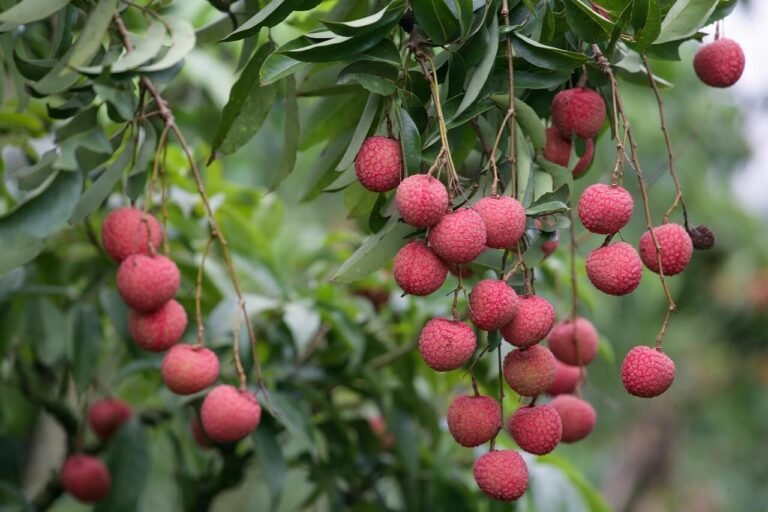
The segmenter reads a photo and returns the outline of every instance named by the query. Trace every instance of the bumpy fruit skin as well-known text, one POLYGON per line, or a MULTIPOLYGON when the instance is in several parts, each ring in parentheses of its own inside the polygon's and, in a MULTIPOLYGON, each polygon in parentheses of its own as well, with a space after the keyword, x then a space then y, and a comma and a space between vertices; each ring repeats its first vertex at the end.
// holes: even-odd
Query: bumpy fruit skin
POLYGON ((177 394, 184 395, 196 393, 212 385, 218 377, 220 365, 215 353, 209 349, 185 344, 174 345, 168 352, 163 359, 161 367, 161 373, 164 381, 170 390, 177 394))
POLYGON ((596 357, 599 340, 598 332, 590 321, 582 317, 577 317, 574 323, 569 320, 558 323, 552 329, 548 338, 549 347, 555 357, 560 361, 569 365, 579 365, 586 366, 596 357))
POLYGON ((525 493, 528 483, 528 472, 526 464, 518 452, 511 450, 499 450, 488 452, 478 458, 473 465, 473 475, 476 482, 483 493, 490 498, 498 501, 511 502, 517 500, 525 493))
POLYGON ((499 329, 508 323, 514 318, 518 304, 518 296, 514 289, 508 285, 505 281, 497 279, 487 279, 477 282, 469 296, 470 317, 472 321, 479 329, 488 330, 494 330, 499 329))
POLYGON ((517 347, 524 348, 534 345, 544 339, 550 331, 555 321, 555 313, 554 308, 550 302, 540 296, 533 295, 520 297, 517 310, 513 319, 501 328, 501 334, 506 341, 517 347))
POLYGON ((487 396, 459 396, 452 401, 448 409, 447 418, 448 429, 456 441, 464 447, 476 447, 488 442, 500 430, 502 421, 500 407, 497 401, 487 396))
POLYGON ((627 391, 631 394, 638 397, 649 398, 657 396, 665 392, 672 385, 676 372, 674 363, 664 352, 645 346, 636 346, 625 357, 621 370, 622 382, 627 391))
POLYGON ((605 104, 601 96, 593 90, 583 87, 577 87, 559 92, 554 98, 552 104, 552 117, 553 123, 562 137, 568 139, 575 135, 584 139, 591 139, 595 137, 605 122, 606 114, 605 104))
MULTIPOLYGON (((681 273, 686 267, 692 258, 693 250, 692 240, 686 231, 680 224, 670 223, 652 228, 659 244, 664 276, 671 276, 681 273)), ((659 266, 655 247, 650 232, 646 231, 640 238, 639 249, 641 260, 652 272, 659 273, 659 266)))
POLYGON ((571 151, 571 143, 570 139, 565 139, 561 137, 556 127, 550 127, 546 129, 546 145, 543 151, 543 155, 545 159, 558 165, 565 167, 567 167, 569 163, 571 151))
POLYGON ((586 272, 592 284, 599 290, 610 295, 621 296, 630 293, 636 289, 642 279, 642 263, 635 249, 629 244, 625 242, 619 242, 593 250, 589 255, 586 262, 586 272))
POLYGON ((450 263, 469 263, 482 253, 485 249, 487 236, 486 227, 480 215, 475 209, 463 208, 447 214, 435 225, 429 231, 428 238, 430 246, 439 257, 450 263))
POLYGON ((146 214, 140 209, 127 207, 114 210, 107 216, 102 227, 102 239, 106 252, 119 263, 132 254, 148 254, 150 242, 154 248, 159 248, 163 239, 163 228, 154 216, 146 214))
POLYGON ((416 174, 406 178, 398 185, 395 197, 395 202, 401 218, 407 223, 415 227, 424 228, 434 225, 446 214, 449 206, 449 198, 446 187, 436 178, 423 174, 416 174))
POLYGON ((393 271, 395 280, 405 293, 417 296, 426 296, 440 288, 445 281, 448 271, 447 265, 422 241, 417 240, 410 242, 398 251, 395 257, 393 271))
POLYGON ((544 455, 554 450, 562 437, 562 424, 560 416, 555 409, 548 405, 541 405, 532 407, 524 406, 518 409, 510 418, 507 425, 508 432, 523 451, 537 455, 544 455))
POLYGON ((597 417, 595 410, 589 403, 582 399, 573 395, 564 394, 556 397, 548 404, 553 407, 559 414, 562 422, 562 433, 561 442, 568 443, 572 443, 582 440, 590 434, 594 428, 597 417))
POLYGON ((690 229, 689 234, 691 238, 693 247, 696 250, 709 250, 715 245, 715 236, 711 229, 705 225, 700 225, 690 229))
POLYGON ((584 153, 581 156, 572 170, 572 174, 574 178, 581 178, 587 171, 592 163, 594 155, 594 142, 592 138, 586 141, 584 153))
POLYGON ((741 46, 736 42, 727 38, 721 38, 713 42, 702 46, 694 56, 693 64, 697 75, 702 82, 713 87, 729 87, 736 83, 742 75, 745 65, 745 57, 741 46))
POLYGON ((60 475, 60 481, 63 488, 82 503, 93 503, 103 500, 110 494, 111 480, 109 471, 105 464, 98 458, 84 454, 73 454, 66 459, 62 467, 60 475))
POLYGON ((555 376, 551 385, 547 388, 546 393, 553 396, 571 393, 575 390, 581 378, 582 371, 580 367, 568 365, 559 361, 556 361, 556 367, 555 376))
POLYGON ((234 442, 243 438, 253 432, 260 423, 261 415, 261 407, 254 395, 247 391, 241 391, 230 385, 219 385, 209 392, 202 403, 201 412, 201 420, 206 433, 214 441, 222 443, 234 442))
POLYGON ((355 164, 356 175, 361 184, 367 189, 374 192, 386 192, 396 188, 401 179, 402 161, 399 141, 382 136, 374 136, 365 140, 356 157, 355 164))
POLYGON ((166 350, 175 344, 182 337, 187 325, 187 316, 183 307, 175 300, 171 300, 162 305, 158 310, 146 313, 138 311, 130 311, 128 323, 133 340, 143 349, 152 352, 160 352, 166 350))
POLYGON ((538 345, 534 345, 526 349, 519 349, 509 352, 503 361, 503 373, 506 381, 514 391, 523 396, 533 397, 545 392, 552 382, 555 374, 555 358, 549 349, 538 345))
POLYGON ((101 440, 105 440, 111 437, 131 416, 131 409, 129 405, 121 400, 113 398, 104 398, 93 403, 90 407, 88 414, 88 418, 91 429, 101 440))
POLYGON ((508 196, 490 196, 480 200, 475 204, 475 208, 484 222, 487 232, 487 239, 486 243, 488 247, 500 249, 513 249, 521 238, 525 230, 526 221, 525 208, 515 199, 508 196))
POLYGON ((578 215, 585 228, 593 233, 606 235, 615 233, 622 229, 631 218, 633 207, 633 200, 631 194, 625 189, 619 185, 595 184, 585 188, 578 202, 578 215))
POLYGON ((436 318, 427 322, 421 332, 419 340, 419 351, 426 364, 432 369, 439 372, 454 370, 464 365, 471 357, 476 349, 477 343, 475 333, 466 323, 440 318, 436 318))
POLYGON ((175 296, 180 284, 180 273, 175 263, 166 257, 161 255, 151 256, 136 254, 128 257, 120 264, 117 275, 117 287, 122 300, 131 308, 143 312, 155 311, 175 296))

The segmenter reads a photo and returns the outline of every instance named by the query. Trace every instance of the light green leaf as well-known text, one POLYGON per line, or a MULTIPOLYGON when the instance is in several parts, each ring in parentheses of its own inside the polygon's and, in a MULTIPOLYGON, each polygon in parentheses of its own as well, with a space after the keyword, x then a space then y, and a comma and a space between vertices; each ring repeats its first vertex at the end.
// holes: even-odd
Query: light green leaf
POLYGON ((138 68, 139 71, 144 73, 155 72, 165 70, 174 66, 186 56, 195 46, 195 34, 194 29, 190 23, 184 19, 177 17, 167 17, 166 22, 170 28, 171 47, 158 61, 138 68))
POLYGON ((661 31, 658 38, 653 43, 660 44, 690 37, 706 24, 710 16, 714 11, 718 4, 718 0, 677 0, 667 13, 661 25, 661 31))
POLYGON ((144 64, 158 55, 163 48, 164 41, 163 40, 166 33, 165 25, 159 22, 153 22, 149 27, 146 33, 134 46, 133 50, 124 54, 116 61, 110 65, 80 66, 75 68, 82 73, 98 75, 108 68, 112 74, 121 73, 132 70, 144 64))
POLYGON ((338 35, 354 37, 366 34, 373 31, 379 31, 386 32, 388 27, 397 22, 402 15, 404 10, 404 0, 395 0, 384 8, 375 13, 360 19, 344 22, 325 20, 320 20, 328 29, 338 35))
POLYGON ((388 64, 378 62, 362 61, 356 61, 342 69, 339 73, 336 83, 343 84, 357 83, 370 92, 384 96, 392 95, 396 89, 396 82, 398 73, 397 69, 388 64))
POLYGON ((297 100, 296 95, 296 82, 294 77, 289 76, 283 83, 284 91, 283 95, 285 118, 282 156, 281 161, 271 185, 272 190, 276 189, 280 184, 293 170, 295 165, 297 154, 300 129, 297 100))
POLYGON ((23 0, 0 14, 0 22, 16 25, 20 25, 29 23, 47 18, 68 5, 71 0, 23 0))
POLYGON ((416 173, 420 171, 421 163, 421 137, 417 127, 406 109, 400 108, 399 111, 401 148, 402 148, 404 170, 409 173, 416 173))
POLYGON ((239 40, 257 34, 262 27, 271 27, 276 25, 281 22, 286 18, 294 11, 304 11, 309 10, 317 6, 321 0, 273 0, 260 11, 227 36, 224 40, 229 41, 239 40))
POLYGON ((358 152, 370 130, 376 115, 381 97, 376 94, 370 94, 351 140, 337 167, 337 170, 343 170, 351 166, 358 152))
POLYGON ((587 62, 588 58, 586 55, 546 45, 518 33, 514 33, 512 40, 516 54, 525 60, 538 67, 558 71, 571 70, 576 68, 587 62))
POLYGON ((486 83, 494 64, 497 54, 499 41, 498 28, 498 19, 493 15, 491 24, 488 30, 488 44, 485 55, 479 65, 475 68, 463 98, 459 106, 454 115, 456 116, 460 114, 470 106, 478 97, 486 83))

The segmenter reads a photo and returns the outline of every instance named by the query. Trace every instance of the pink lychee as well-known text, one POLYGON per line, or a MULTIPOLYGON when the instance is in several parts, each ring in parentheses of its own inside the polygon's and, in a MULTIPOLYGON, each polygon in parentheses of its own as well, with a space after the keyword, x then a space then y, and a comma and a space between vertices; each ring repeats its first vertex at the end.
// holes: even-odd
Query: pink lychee
POLYGON ((563 138, 569 139, 574 135, 584 139, 591 139, 596 136, 603 125, 606 117, 606 107, 602 98, 596 91, 583 87, 577 87, 559 92, 554 98, 552 104, 552 116, 553 124, 563 138))
POLYGON ((261 415, 261 406, 253 394, 245 390, 240 390, 230 385, 219 385, 209 392, 202 403, 201 412, 201 420, 206 433, 213 441, 224 443, 237 441, 252 433, 260 423, 261 415))
POLYGON ((491 440, 501 428, 501 410, 497 401, 487 396, 459 396, 452 401, 448 409, 447 418, 448 429, 456 441, 464 447, 474 447, 479 446, 491 440))
POLYGON ((565 167, 567 167, 569 163, 571 151, 571 138, 565 139, 561 137, 558 130, 554 127, 550 127, 546 129, 546 145, 543 151, 543 155, 545 159, 558 165, 565 167))
POLYGON ((476 210, 469 208, 462 208, 446 215, 435 225, 429 231, 428 238, 430 246, 439 257, 450 263, 469 263, 482 253, 486 246, 486 228, 482 218, 476 210))
POLYGON ((517 292, 504 281, 497 279, 483 279, 476 284, 469 296, 470 317, 472 321, 479 329, 488 330, 498 330, 512 320, 517 310, 518 300, 517 292))
POLYGON ((596 357, 599 340, 598 332, 590 321, 582 317, 577 317, 575 323, 568 320, 558 323, 552 328, 548 338, 549 347, 555 357, 564 364, 586 366, 596 357))
POLYGON ((502 249, 513 249, 525 233, 526 219, 525 210, 521 203, 509 196, 489 196, 479 200, 474 207, 484 223, 487 231, 486 245, 491 248, 502 249))
POLYGON ((631 217, 633 208, 633 200, 631 194, 621 186, 602 184, 598 183, 587 187, 582 194, 578 203, 578 215, 585 228, 593 233, 609 235, 618 232, 627 224, 631 217))
POLYGON ((658 350, 645 346, 636 346, 628 353, 623 362, 621 370, 622 382, 629 393, 635 396, 647 398, 658 396, 663 393, 670 387, 674 380, 676 371, 674 362, 658 348, 658 350))
MULTIPOLYGON (((675 223, 669 223, 653 228, 653 232, 658 242, 661 254, 661 259, 664 276, 671 276, 681 273, 691 260, 693 252, 693 245, 689 235, 683 226, 675 223)), ((659 267, 656 250, 650 232, 646 231, 640 238, 639 249, 642 262, 652 271, 658 273, 659 267)))
POLYGON ((214 383, 218 377, 220 366, 219 361, 215 353, 209 349, 185 344, 179 344, 174 346, 168 351, 163 359, 161 367, 161 373, 165 384, 172 392, 182 395, 191 394, 201 391, 214 383))
POLYGON ((395 188, 401 180, 402 164, 400 141, 382 136, 373 136, 364 141, 355 159, 355 169, 356 175, 361 184, 367 189, 374 192, 386 192, 395 188))
POLYGON ((522 406, 510 418, 507 425, 509 433, 521 449, 531 454, 542 455, 552 452, 562 437, 562 423, 559 415, 555 409, 548 405, 522 406))
POLYGON ((616 296, 626 295, 636 289, 642 279, 642 263, 639 256, 633 247, 625 242, 619 242, 593 250, 589 255, 586 261, 586 272, 592 284, 599 290, 605 293, 616 296))
POLYGON ((564 394, 573 393, 581 379, 582 371, 581 367, 568 365, 557 360, 556 363, 556 368, 554 380, 546 391, 547 394, 554 396, 564 394))
POLYGON ((501 333, 504 339, 513 345, 522 348, 528 347, 537 343, 544 339, 550 331, 555 321, 555 311, 551 303, 542 297, 533 295, 519 297, 517 311, 513 319, 501 328, 501 333))
POLYGON ((593 161, 595 145, 593 139, 586 140, 584 153, 582 154, 572 170, 572 174, 574 178, 580 178, 586 173, 593 161))
POLYGON ((532 397, 544 393, 553 381, 555 372, 555 358, 549 349, 537 344, 525 349, 517 349, 508 353, 503 362, 503 374, 510 387, 520 395, 532 397))
POLYGON ((702 82, 713 87, 730 87, 738 81, 744 71, 745 63, 745 58, 742 48, 736 41, 726 38, 720 38, 713 42, 702 46, 694 56, 693 64, 696 73, 702 82))
POLYGON ((436 178, 423 174, 416 174, 406 178, 398 185, 395 197, 395 202, 401 218, 407 223, 418 228, 425 228, 436 224, 447 212, 449 205, 449 198, 446 187, 436 178))
POLYGON ((582 399, 573 395, 564 394, 556 397, 548 404, 553 407, 559 414, 562 422, 562 433, 561 442, 568 443, 572 443, 583 439, 589 435, 594 428, 597 416, 594 409, 589 403, 582 399))
POLYGON ((114 398, 103 398, 95 402, 90 406, 88 414, 88 419, 91 429, 100 439, 105 440, 110 438, 131 416, 131 407, 124 401, 114 398))
POLYGON ((478 486, 485 495, 495 500, 509 502, 517 500, 525 493, 528 483, 528 472, 526 464, 518 452, 511 450, 496 450, 485 453, 476 460, 473 466, 473 475, 478 486))
POLYGON ((447 278, 448 266, 422 241, 414 240, 405 245, 395 256, 393 269, 395 280, 405 293, 417 296, 426 296, 440 288, 447 278))
POLYGON ((132 337, 137 344, 144 349, 153 352, 160 352, 166 350, 175 344, 181 337, 186 329, 187 317, 185 310, 176 300, 170 300, 155 311, 145 313, 135 310, 130 312, 128 320, 129 329, 132 337))
POLYGON ((436 318, 427 322, 421 332, 419 340, 419 351, 426 364, 435 371, 450 371, 459 368, 469 361, 476 348, 477 344, 475 333, 466 323, 442 318, 436 318))
POLYGON ((163 228, 156 218, 150 214, 145 214, 141 209, 125 207, 113 210, 106 218, 102 227, 102 239, 105 251, 119 263, 132 254, 148 254, 150 245, 154 248, 159 248, 163 239, 163 228))
POLYGON ((94 503, 105 499, 109 494, 111 486, 111 480, 108 468, 101 460, 93 456, 79 453, 68 456, 61 469, 60 476, 60 481, 63 488, 82 503, 94 503))
POLYGON ((144 312, 155 311, 173 298, 180 285, 180 271, 173 261, 162 255, 150 256, 139 254, 135 254, 128 257, 120 264, 117 275, 117 285, 118 291, 123 300, 130 308, 144 312))

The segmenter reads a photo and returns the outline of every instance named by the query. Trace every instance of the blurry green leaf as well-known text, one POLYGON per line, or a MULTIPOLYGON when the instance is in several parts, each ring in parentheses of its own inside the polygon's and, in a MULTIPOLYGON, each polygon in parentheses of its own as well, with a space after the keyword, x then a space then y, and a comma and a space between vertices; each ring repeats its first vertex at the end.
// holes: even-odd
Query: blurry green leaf
POLYGON ((97 372, 99 367, 96 363, 104 341, 100 317, 93 305, 86 303, 77 303, 73 311, 73 331, 71 364, 73 377, 79 392, 83 391, 97 372))
POLYGON ((329 30, 339 35, 352 37, 366 34, 373 31, 377 31, 386 32, 388 28, 396 23, 400 18, 404 10, 404 0, 394 0, 384 8, 375 13, 360 19, 344 22, 325 20, 320 20, 329 30))
POLYGON ((294 77, 288 77, 283 83, 284 92, 283 95, 285 118, 284 125, 283 147, 281 161, 271 185, 272 190, 276 189, 285 178, 290 175, 294 168, 296 161, 300 132, 299 117, 296 93, 296 83, 294 77))
POLYGON ((416 22, 427 35, 433 43, 440 45, 447 43, 459 31, 459 22, 454 13, 444 0, 412 0, 412 6, 416 22))
POLYGON ((44 247, 44 243, 41 239, 27 235, 23 233, 19 233, 12 236, 0 236, 0 241, 3 245, 3 251, 0 251, 0 277, 14 269, 29 262, 38 256, 44 247))
POLYGON ((129 341, 131 338, 128 326, 128 320, 129 310, 115 289, 111 287, 102 287, 99 291, 99 301, 101 308, 106 314, 116 334, 124 341, 129 341))
POLYGON ((52 59, 26 59, 21 57, 17 51, 13 51, 13 56, 14 62, 19 73, 27 80, 36 81, 41 79, 56 66, 57 61, 52 59))
POLYGON ((485 85, 490 74, 497 55, 499 39, 498 32, 498 22, 495 15, 488 30, 488 44, 485 55, 479 65, 475 68, 463 98, 454 115, 458 115, 468 108, 477 98, 485 85))
POLYGON ((302 354, 306 349, 320 327, 320 314, 314 306, 314 302, 307 300, 287 302, 284 306, 283 321, 286 325, 291 333, 298 354, 302 354))
MULTIPOLYGON (((454 0, 454 4, 458 12, 458 19, 462 35, 467 35, 471 29, 474 10, 474 4, 473 0, 454 0)), ((493 17, 494 21, 498 24, 496 17, 493 17)))
POLYGON ((231 33, 223 40, 228 41, 233 41, 245 38, 257 34, 262 27, 272 27, 283 21, 287 17, 294 11, 304 11, 312 9, 320 3, 320 0, 272 0, 269 4, 231 33))
POLYGON ((380 96, 376 94, 370 94, 351 140, 337 167, 338 170, 343 170, 352 165, 361 146, 369 133, 379 107, 380 100, 380 96))
POLYGON ((346 260, 332 278, 332 280, 344 283, 351 283, 365 276, 389 263, 401 247, 405 245, 405 237, 413 232, 413 228, 404 223, 400 222, 397 216, 393 215, 384 228, 376 234, 369 237, 355 252, 351 257, 346 260))
MULTIPOLYGON (((194 29, 190 23, 184 19, 173 16, 169 16, 164 18, 170 29, 171 48, 158 60, 150 64, 139 67, 138 70, 144 73, 157 72, 171 68, 179 63, 195 46, 195 34, 194 29)), ((130 54, 125 57, 127 59, 130 54)))
MULTIPOLYGON (((5 481, 0 481, 0 495, 6 496, 8 498, 18 506, 20 511, 27 512, 35 512, 31 504, 27 499, 22 490, 5 481)), ((1 502, 8 503, 4 498, 1 502)))
POLYGON ((71 121, 55 130, 56 142, 60 143, 78 134, 91 130, 98 125, 98 113, 99 107, 94 105, 78 113, 71 121))
POLYGON ((488 353, 492 352, 498 349, 501 343, 502 338, 498 330, 488 331, 488 353))
POLYGON ((416 173, 420 171, 421 163, 421 151, 422 147, 420 134, 413 120, 406 109, 401 108, 398 110, 400 122, 400 139, 403 157, 403 167, 406 173, 416 173))
MULTIPOLYGON (((166 31, 165 25, 157 21, 151 23, 143 37, 136 42, 132 51, 124 53, 118 60, 111 64, 107 65, 79 66, 77 70, 85 74, 98 75, 102 73, 107 69, 113 74, 122 73, 133 70, 157 56, 163 48, 164 38, 166 31)), ((179 44, 175 40, 173 44, 179 44)))
POLYGON ((337 82, 341 84, 357 83, 370 92, 384 96, 389 96, 395 92, 398 70, 390 65, 381 62, 361 61, 356 61, 342 69, 338 76, 337 82))
POLYGON ((67 6, 71 0, 23 0, 0 14, 0 22, 19 25, 31 23, 48 17, 67 6))
POLYGON ((69 318, 58 305, 54 304, 49 298, 45 297, 27 302, 27 336, 31 343, 36 349, 38 359, 48 366, 54 366, 63 361, 67 354, 69 347, 70 324, 69 318))
POLYGON ((514 33, 512 40, 516 54, 528 62, 538 67, 552 70, 567 71, 573 70, 585 63, 589 60, 587 56, 582 54, 549 46, 529 38, 519 33, 514 33))
POLYGON ((255 450, 262 468, 262 473, 269 489, 270 497, 270 510, 275 510, 278 508, 284 487, 288 468, 280 443, 277 438, 277 434, 271 426, 267 423, 262 423, 250 437, 253 441, 255 450))
POLYGON ((149 444, 145 434, 144 427, 134 419, 124 424, 110 440, 105 459, 110 472, 111 480, 111 489, 107 498, 94 506, 94 512, 133 512, 138 509, 138 505, 143 493, 149 472, 149 444))
POLYGON ((378 233, 386 224, 388 217, 384 217, 382 210, 388 203, 386 194, 378 194, 375 202, 370 211, 368 219, 368 226, 372 233, 378 233))
POLYGON ((612 366, 616 364, 616 355, 613 346, 607 338, 601 335, 598 346, 598 353, 602 359, 612 366))
POLYGON ((604 18, 593 9, 589 2, 582 0, 564 0, 565 12, 569 28, 580 38, 587 42, 596 43, 604 41, 610 38, 613 27, 613 22, 604 18))
POLYGON ((718 0, 677 0, 667 13, 661 24, 661 30, 659 35, 653 43, 659 44, 690 37, 706 24, 708 19, 718 5, 718 0))
POLYGON ((645 0, 643 1, 634 1, 632 10, 631 22, 635 30, 634 37, 634 43, 642 48, 654 42, 661 32, 661 16, 659 4, 659 0, 645 0))
MULTIPOLYGON (((310 429, 311 421, 307 413, 303 407, 306 403, 298 400, 285 393, 277 391, 270 391, 269 396, 269 400, 272 407, 276 414, 275 418, 279 423, 283 425, 290 434, 295 437, 302 447, 312 453, 317 453, 317 446, 314 440, 310 429)), ((262 405, 266 404, 262 400, 262 405)))
POLYGON ((567 460, 557 455, 549 454, 547 455, 538 457, 538 462, 553 465, 562 470, 578 490, 587 505, 590 512, 611 512, 611 509, 598 490, 593 487, 585 478, 580 471, 576 468, 567 460))

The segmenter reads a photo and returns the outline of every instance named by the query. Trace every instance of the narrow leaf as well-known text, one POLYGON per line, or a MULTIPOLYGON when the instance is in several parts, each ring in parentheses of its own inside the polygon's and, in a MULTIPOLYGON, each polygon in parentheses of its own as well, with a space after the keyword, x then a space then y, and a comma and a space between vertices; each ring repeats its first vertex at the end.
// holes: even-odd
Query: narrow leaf
POLYGON ((491 24, 488 30, 488 39, 489 43, 484 56, 482 60, 473 73, 465 94, 457 110, 454 115, 458 115, 468 108, 478 97, 486 82, 492 69, 497 54, 499 41, 498 26, 498 22, 497 17, 493 16, 491 24))
POLYGON ((194 29, 190 23, 182 18, 174 17, 167 17, 166 22, 170 28, 171 48, 158 61, 138 68, 141 72, 147 73, 161 71, 171 68, 180 62, 195 46, 195 36, 194 29))
POLYGON ((341 159, 337 167, 338 170, 343 170, 351 166, 359 150, 368 134, 369 133, 379 106, 381 96, 374 94, 370 94, 365 105, 364 109, 348 147, 341 159))
POLYGON ((660 44, 681 39, 687 38, 693 35, 708 22, 709 17, 714 11, 718 4, 718 0, 677 0, 667 13, 661 25, 661 31, 658 38, 653 43, 660 44))
POLYGON ((68 5, 71 0, 23 0, 0 14, 0 22, 18 25, 29 23, 47 18, 68 5))

